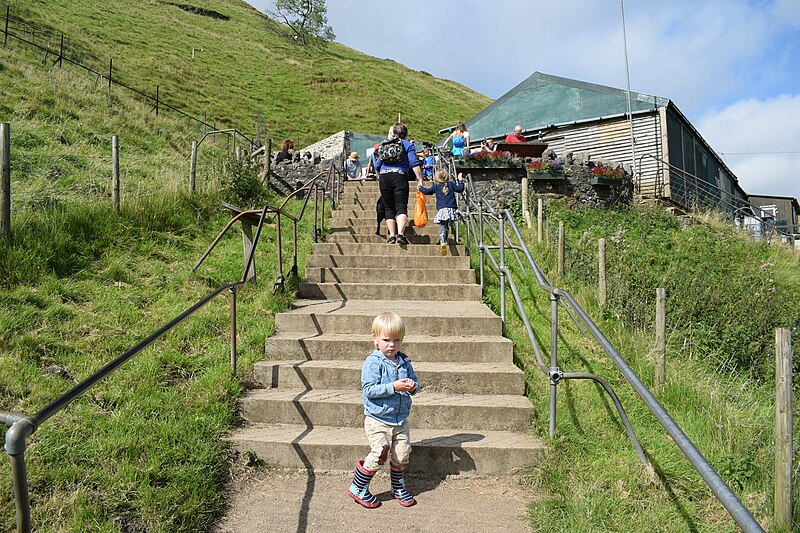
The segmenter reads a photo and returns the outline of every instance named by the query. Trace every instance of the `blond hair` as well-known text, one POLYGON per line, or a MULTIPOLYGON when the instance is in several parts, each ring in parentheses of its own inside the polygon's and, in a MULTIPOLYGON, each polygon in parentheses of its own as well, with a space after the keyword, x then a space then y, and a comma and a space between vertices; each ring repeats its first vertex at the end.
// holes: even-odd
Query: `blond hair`
POLYGON ((373 337, 380 337, 382 332, 385 332, 388 336, 402 340, 405 334, 405 324, 400 316, 393 312, 385 312, 375 317, 372 324, 372 331, 373 337))
POLYGON ((444 185, 442 189, 445 195, 449 194, 449 189, 448 185, 449 177, 448 171, 445 169, 440 169, 435 173, 434 178, 434 183, 440 183, 444 185))

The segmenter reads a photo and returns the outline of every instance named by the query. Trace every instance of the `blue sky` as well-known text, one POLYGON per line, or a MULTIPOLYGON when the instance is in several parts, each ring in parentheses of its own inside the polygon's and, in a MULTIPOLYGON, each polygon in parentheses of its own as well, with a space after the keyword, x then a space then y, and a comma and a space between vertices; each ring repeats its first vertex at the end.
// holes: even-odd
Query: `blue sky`
MULTIPOLYGON (((624 5, 631 90, 671 99, 736 174, 748 193, 800 197, 800 0, 628 0, 624 5)), ((327 0, 328 20, 337 37, 336 41, 374 57, 390 58, 411 68, 461 83, 492 98, 498 98, 535 71, 625 89, 627 84, 620 0, 563 0, 559 2, 499 0, 406 0, 391 4, 399 13, 400 25, 382 21, 379 14, 389 11, 389 4, 363 0, 327 0)), ((271 0, 247 0, 262 12, 269 8, 271 0)))

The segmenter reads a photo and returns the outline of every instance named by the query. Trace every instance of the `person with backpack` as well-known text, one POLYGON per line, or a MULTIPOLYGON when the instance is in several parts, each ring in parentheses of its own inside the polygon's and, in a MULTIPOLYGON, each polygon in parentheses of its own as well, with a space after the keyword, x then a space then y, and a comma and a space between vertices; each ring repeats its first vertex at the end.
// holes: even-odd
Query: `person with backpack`
POLYGON ((405 124, 398 122, 393 126, 387 139, 382 142, 378 150, 379 156, 374 165, 379 176, 379 186, 385 210, 385 218, 388 232, 387 243, 407 245, 408 241, 404 234, 408 220, 407 209, 409 194, 409 180, 412 176, 416 178, 418 185, 422 185, 422 178, 420 164, 414 145, 407 140, 408 130, 405 124))

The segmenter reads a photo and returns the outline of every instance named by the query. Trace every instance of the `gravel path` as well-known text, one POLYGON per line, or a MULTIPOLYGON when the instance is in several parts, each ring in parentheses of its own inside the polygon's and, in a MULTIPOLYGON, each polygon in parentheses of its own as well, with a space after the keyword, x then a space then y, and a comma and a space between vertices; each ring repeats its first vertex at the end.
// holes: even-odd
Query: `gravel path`
POLYGON ((386 531, 394 533, 491 532, 526 533, 530 531, 526 518, 526 507, 532 496, 531 489, 514 476, 485 478, 463 477, 433 480, 409 476, 406 485, 419 502, 413 507, 403 508, 390 496, 388 475, 380 472, 371 483, 372 492, 383 502, 379 508, 371 510, 362 508, 345 493, 352 477, 351 473, 261 472, 241 468, 234 472, 228 488, 229 509, 213 531, 219 533, 273 532, 278 533, 346 532, 351 533, 386 531))

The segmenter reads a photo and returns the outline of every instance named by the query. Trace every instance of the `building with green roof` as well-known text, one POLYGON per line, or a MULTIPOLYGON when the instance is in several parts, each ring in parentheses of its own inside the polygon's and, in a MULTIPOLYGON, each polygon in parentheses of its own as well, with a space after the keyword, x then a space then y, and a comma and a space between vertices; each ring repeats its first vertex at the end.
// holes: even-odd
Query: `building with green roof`
POLYGON ((643 196, 659 198, 685 209, 697 206, 713 206, 731 213, 747 201, 747 195, 732 172, 672 101, 665 98, 634 92, 630 93, 631 121, 628 117, 628 93, 624 90, 536 72, 466 122, 472 144, 476 146, 484 139, 502 140, 520 123, 528 140, 546 142, 559 156, 569 152, 588 152, 593 160, 599 158, 633 166, 637 191, 643 196), (631 130, 636 143, 631 144, 631 130))

